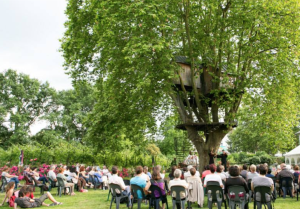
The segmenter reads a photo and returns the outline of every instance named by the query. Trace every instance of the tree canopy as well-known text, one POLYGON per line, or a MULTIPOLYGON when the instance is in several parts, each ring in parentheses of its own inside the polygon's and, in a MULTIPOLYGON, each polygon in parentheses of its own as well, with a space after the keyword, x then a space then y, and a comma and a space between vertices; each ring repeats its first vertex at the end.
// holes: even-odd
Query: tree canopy
POLYGON ((98 94, 96 107, 89 121, 89 139, 101 144, 108 141, 117 144, 119 135, 124 133, 133 140, 140 139, 139 134, 149 131, 155 124, 156 118, 164 114, 159 111, 170 109, 177 110, 183 124, 183 128, 187 130, 189 139, 193 142, 202 158, 201 166, 208 162, 207 154, 211 147, 217 147, 226 133, 233 124, 244 93, 253 89, 261 89, 264 95, 252 94, 256 98, 267 99, 270 104, 277 99, 276 94, 268 97, 268 92, 280 92, 283 100, 289 97, 292 88, 298 87, 299 71, 299 33, 300 13, 298 0, 283 1, 259 0, 217 0, 198 1, 188 0, 153 1, 143 0, 118 0, 114 1, 104 0, 70 0, 66 12, 68 19, 65 24, 67 29, 62 40, 62 48, 66 69, 76 83, 85 80, 97 83, 98 94), (184 56, 190 68, 190 89, 185 86, 181 74, 182 70, 176 62, 178 56, 184 56), (174 79, 180 80, 180 87, 174 85, 174 79), (203 124, 200 130, 190 124, 203 124), (221 129, 221 122, 226 122, 221 129), (201 87, 196 86, 199 80, 201 87), (211 78, 205 80, 205 75, 211 78))

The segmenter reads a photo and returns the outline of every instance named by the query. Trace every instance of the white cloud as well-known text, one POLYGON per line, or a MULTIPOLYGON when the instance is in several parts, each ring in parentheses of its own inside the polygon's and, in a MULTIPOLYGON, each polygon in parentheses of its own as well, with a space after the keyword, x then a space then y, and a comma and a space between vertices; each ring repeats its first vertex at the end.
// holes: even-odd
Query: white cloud
POLYGON ((59 51, 60 45, 59 39, 63 36, 64 30, 64 23, 66 20, 65 11, 67 2, 63 0, 0 0, 0 70, 1 72, 8 69, 13 69, 29 75, 33 78, 36 78, 43 82, 48 81, 51 86, 59 90, 72 88, 71 81, 65 73, 62 66, 64 61, 59 51))

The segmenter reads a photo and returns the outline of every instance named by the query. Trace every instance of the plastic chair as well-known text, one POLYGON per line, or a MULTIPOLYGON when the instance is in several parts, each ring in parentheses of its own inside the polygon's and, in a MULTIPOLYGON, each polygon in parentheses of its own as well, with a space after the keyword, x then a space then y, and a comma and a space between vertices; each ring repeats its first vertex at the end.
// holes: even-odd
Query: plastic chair
POLYGON ((235 209, 236 207, 237 204, 239 208, 244 209, 245 206, 248 202, 249 196, 246 192, 243 186, 236 185, 234 186, 230 186, 228 189, 228 194, 229 208, 231 209, 235 209))
POLYGON ((217 203, 218 209, 222 209, 221 208, 223 201, 225 205, 225 209, 227 209, 227 205, 226 201, 224 197, 223 190, 220 185, 219 182, 212 181, 208 181, 210 182, 207 182, 207 186, 206 186, 208 198, 208 208, 211 209, 212 209, 213 203, 217 203))
MULTIPOLYGON (((164 196, 163 195, 160 187, 156 185, 151 185, 149 189, 150 189, 151 193, 151 197, 150 201, 149 208, 150 209, 152 201, 154 203, 154 207, 155 209, 159 209, 160 208, 159 206, 159 202, 163 200, 164 196), (158 192, 159 196, 160 197, 156 197, 155 194, 157 194, 158 192)), ((168 207, 167 196, 165 195, 166 200, 166 204, 167 208, 168 209, 168 207)))
POLYGON ((110 189, 112 196, 111 202, 110 205, 110 209, 111 209, 113 201, 116 200, 116 209, 119 209, 121 199, 127 198, 126 199, 129 197, 123 195, 122 192, 122 190, 120 186, 116 184, 111 184, 113 183, 109 184, 110 189))
POLYGON ((273 200, 271 190, 271 188, 266 186, 258 186, 254 188, 254 209, 256 209, 257 202, 259 202, 266 207, 267 204, 268 208, 268 209, 272 209, 271 201, 273 200), (256 193, 260 193, 261 199, 262 200, 258 201, 256 199, 256 193), (270 197, 270 201, 267 201, 266 196, 267 193, 270 197))
POLYGON ((2 183, 1 188, 1 192, 4 192, 5 190, 5 186, 8 184, 6 179, 3 175, 2 177, 2 183))
POLYGON ((247 185, 249 189, 249 202, 250 204, 252 197, 253 199, 253 194, 251 188, 252 179, 248 179, 247 181, 247 185))
POLYGON ((284 177, 280 179, 280 189, 282 189, 283 193, 283 198, 286 198, 287 192, 289 192, 290 196, 291 197, 293 198, 292 190, 292 186, 293 180, 291 177, 284 177))
POLYGON ((70 187, 67 187, 66 187, 62 178, 61 177, 57 177, 58 187, 58 194, 61 198, 62 189, 64 192, 64 196, 66 193, 66 189, 69 188, 69 192, 70 191, 70 187))
POLYGON ((138 205, 138 209, 142 208, 141 207, 142 200, 147 199, 142 188, 140 186, 133 184, 130 185, 131 189, 131 194, 133 195, 132 206, 131 208, 133 208, 134 202, 137 201, 138 205), (142 198, 138 198, 138 192, 139 190, 142 195, 142 198))
POLYGON ((181 186, 172 186, 171 189, 171 194, 172 196, 174 192, 175 193, 175 197, 172 197, 172 201, 173 209, 175 209, 176 205, 176 204, 180 204, 182 209, 186 208, 185 207, 186 198, 181 199, 180 195, 182 192, 186 194, 186 190, 185 187, 181 186))
POLYGON ((56 186, 56 182, 54 181, 50 178, 48 178, 49 182, 50 182, 49 185, 49 190, 48 191, 50 192, 52 188, 58 187, 56 186))

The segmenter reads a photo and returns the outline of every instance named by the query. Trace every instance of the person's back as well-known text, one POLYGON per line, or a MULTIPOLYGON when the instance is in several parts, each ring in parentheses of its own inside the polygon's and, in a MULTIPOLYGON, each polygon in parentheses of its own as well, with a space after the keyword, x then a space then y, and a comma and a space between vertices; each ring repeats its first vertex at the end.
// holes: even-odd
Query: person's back
MULTIPOLYGON (((143 169, 141 166, 137 166, 135 170, 136 172, 136 176, 132 178, 131 177, 130 184, 130 185, 134 184, 141 187, 143 190, 146 187, 147 183, 144 177, 142 177, 143 169)), ((142 199, 142 194, 139 190, 137 193, 138 197, 138 199, 142 199)), ((148 182, 149 184, 150 186, 150 182, 148 182)))
MULTIPOLYGON (((244 178, 240 177, 240 171, 238 166, 231 166, 229 169, 229 173, 231 177, 226 179, 225 186, 225 191, 226 195, 228 192, 228 188, 231 186, 242 186, 245 190, 247 194, 250 191, 244 178)), ((248 208, 248 204, 244 207, 248 208)))
POLYGON ((256 171, 256 167, 253 163, 250 167, 250 172, 247 173, 247 181, 254 178, 255 177, 259 176, 259 175, 256 171))
MULTIPOLYGON (((267 173, 268 169, 265 165, 261 164, 263 165, 258 166, 259 173, 260 173, 258 177, 254 177, 252 180, 251 184, 251 188, 254 192, 256 187, 263 186, 270 188, 271 193, 272 192, 274 188, 273 180, 272 179, 265 176, 267 173)), ((256 203, 259 209, 260 209, 262 205, 261 200, 262 200, 261 195, 263 195, 259 192, 257 192, 256 191, 255 196, 256 203)), ((265 195, 267 207, 270 209, 271 207, 272 209, 271 205, 270 200, 271 202, 271 195, 267 193, 265 195)))

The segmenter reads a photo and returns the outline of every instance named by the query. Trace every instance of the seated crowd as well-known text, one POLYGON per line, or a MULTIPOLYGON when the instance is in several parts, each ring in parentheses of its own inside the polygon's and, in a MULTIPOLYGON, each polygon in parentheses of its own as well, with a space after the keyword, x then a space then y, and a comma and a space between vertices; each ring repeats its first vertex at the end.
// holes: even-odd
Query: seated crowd
MULTIPOLYGON (((173 186, 180 186, 184 188, 185 192, 180 194, 180 197, 190 202, 197 202, 199 207, 203 207, 204 199, 204 188, 208 187, 211 182, 217 183, 224 192, 225 196, 230 199, 229 191, 231 186, 241 186, 246 195, 251 197, 251 190, 253 194, 256 187, 263 186, 270 188, 271 193, 275 188, 279 189, 279 184, 283 179, 290 178, 291 180, 292 192, 288 195, 293 196, 295 189, 299 189, 298 184, 300 176, 299 167, 295 165, 294 170, 282 163, 273 176, 267 164, 246 166, 245 164, 241 167, 237 166, 230 166, 228 172, 224 172, 224 167, 221 165, 210 164, 204 168, 202 175, 192 166, 188 166, 182 169, 173 166, 169 175, 169 182, 165 177, 165 171, 161 171, 161 166, 154 166, 151 174, 148 167, 137 166, 135 170, 135 174, 133 178, 125 184, 124 180, 118 176, 119 171, 117 166, 112 166, 111 173, 104 165, 102 170, 99 167, 71 166, 60 165, 58 168, 56 165, 51 165, 47 176, 41 176, 36 167, 25 166, 23 174, 27 184, 44 185, 48 188, 57 186, 59 182, 63 182, 64 186, 69 187, 69 195, 74 196, 76 187, 79 192, 87 192, 86 188, 91 188, 96 187, 102 189, 109 188, 110 183, 119 185, 123 196, 127 197, 127 206, 131 208, 133 197, 131 185, 136 185, 142 188, 144 195, 138 190, 136 199, 150 199, 151 193, 151 185, 157 186, 161 192, 154 191, 154 197, 162 199, 162 209, 165 209, 168 194, 175 198, 175 194, 171 192, 173 186)), ((19 206, 23 208, 27 208, 38 207, 44 205, 49 206, 43 202, 48 198, 53 202, 51 205, 56 205, 63 204, 58 202, 47 192, 39 198, 35 199, 32 191, 33 187, 27 186, 22 186, 20 190, 17 190, 19 183, 18 177, 14 175, 9 174, 9 168, 5 168, 2 173, 2 176, 8 183, 5 189, 6 194, 5 198, 0 206, 7 202, 13 207, 19 206)), ((257 202, 258 209, 262 207, 260 203, 261 197, 258 192, 252 196, 257 202)), ((271 208, 271 196, 266 195, 268 209, 271 208)), ((245 202, 244 208, 248 209, 248 202, 245 202)), ((287 192, 283 190, 284 199, 287 192)), ((177 204, 177 209, 181 208, 180 204, 177 204)))

